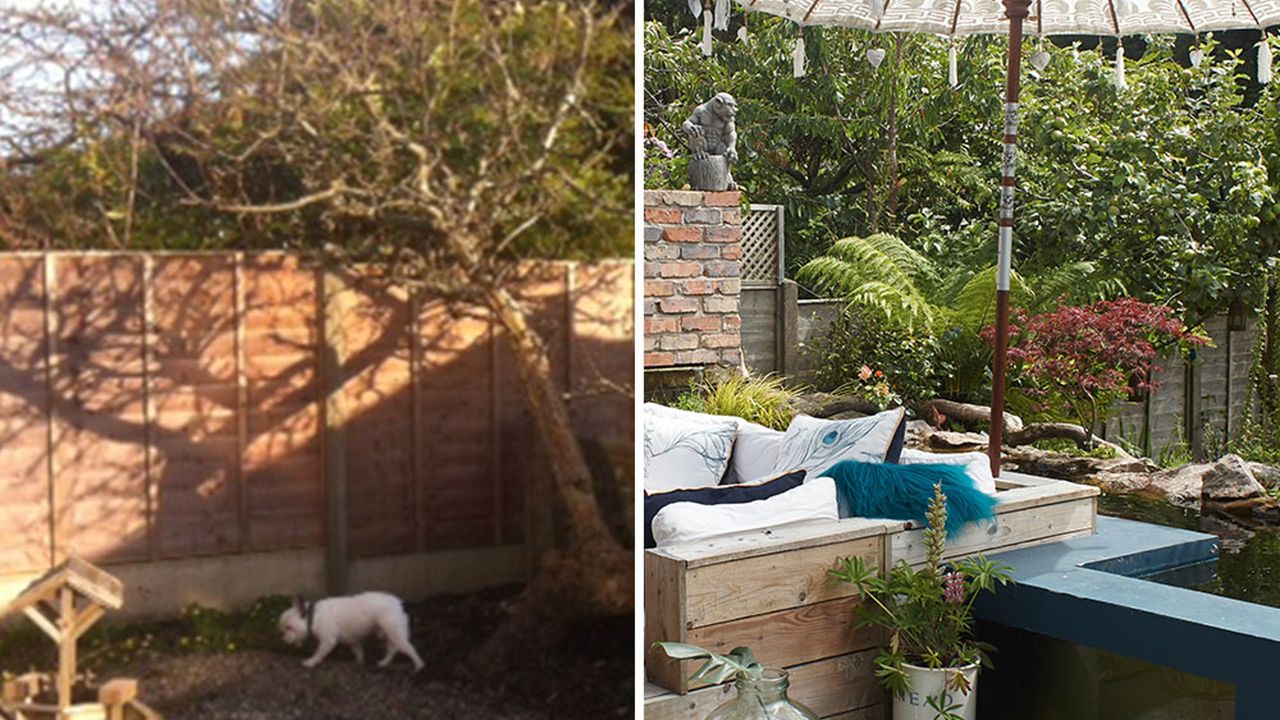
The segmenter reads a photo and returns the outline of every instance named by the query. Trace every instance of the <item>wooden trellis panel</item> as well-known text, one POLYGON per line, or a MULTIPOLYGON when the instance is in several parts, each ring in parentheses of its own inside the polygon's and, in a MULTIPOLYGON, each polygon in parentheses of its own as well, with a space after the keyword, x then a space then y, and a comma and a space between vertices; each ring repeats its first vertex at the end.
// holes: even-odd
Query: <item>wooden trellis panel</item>
POLYGON ((742 235, 742 279, 746 284, 776 285, 782 282, 785 262, 784 247, 784 208, 778 205, 752 204, 743 224, 742 235))

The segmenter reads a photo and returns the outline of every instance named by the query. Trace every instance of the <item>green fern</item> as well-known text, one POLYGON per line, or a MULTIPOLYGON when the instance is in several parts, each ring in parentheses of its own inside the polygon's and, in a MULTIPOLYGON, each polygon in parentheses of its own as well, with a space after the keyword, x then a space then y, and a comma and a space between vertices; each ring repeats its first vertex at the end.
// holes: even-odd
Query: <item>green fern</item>
POLYGON ((882 316, 890 323, 897 323, 909 329, 932 329, 938 311, 926 298, 920 288, 920 282, 929 282, 934 276, 934 271, 927 259, 892 236, 877 233, 869 238, 851 237, 836 241, 825 255, 810 260, 798 270, 797 279, 818 295, 847 298, 853 310, 870 310, 882 316))
MULTIPOLYGON (((995 300, 997 267, 991 266, 974 274, 958 292, 949 305, 955 314, 957 325, 976 333, 992 323, 995 318, 995 300)), ((1010 307, 1027 307, 1034 296, 1026 282, 1015 272, 1011 272, 1010 283, 1010 307)))
POLYGON ((929 284, 937 281, 936 270, 931 261, 915 250, 907 245, 897 237, 886 233, 878 233, 865 238, 864 243, 888 258, 900 269, 918 284, 922 283, 929 284))

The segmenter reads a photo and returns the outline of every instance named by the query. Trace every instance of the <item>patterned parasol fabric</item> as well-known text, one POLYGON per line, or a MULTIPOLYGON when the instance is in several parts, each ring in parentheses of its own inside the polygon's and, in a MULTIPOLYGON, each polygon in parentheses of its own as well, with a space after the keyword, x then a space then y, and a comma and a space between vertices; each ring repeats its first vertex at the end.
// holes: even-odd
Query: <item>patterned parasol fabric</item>
MULTIPOLYGON (((1280 0, 1035 0, 1031 5, 1024 32, 1029 35, 1097 35, 1118 36, 1154 33, 1194 33, 1232 29, 1263 28, 1280 24, 1280 0)), ((960 36, 982 34, 1003 34, 1009 29, 1002 0, 737 0, 743 8, 788 18, 801 25, 854 27, 882 32, 918 32, 960 36)))

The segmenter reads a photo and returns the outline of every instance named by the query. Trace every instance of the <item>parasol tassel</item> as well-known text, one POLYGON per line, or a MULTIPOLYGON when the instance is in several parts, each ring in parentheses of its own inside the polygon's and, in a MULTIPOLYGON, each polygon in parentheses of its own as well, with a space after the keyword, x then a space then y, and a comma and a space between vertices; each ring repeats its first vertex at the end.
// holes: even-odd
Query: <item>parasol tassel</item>
POLYGON ((949 65, 948 70, 948 77, 949 83, 952 88, 957 88, 959 84, 958 79, 957 56, 957 50, 953 41, 949 47, 948 60, 949 65))
POLYGON ((1115 56, 1115 67, 1114 84, 1117 89, 1122 90, 1127 89, 1127 83, 1125 74, 1124 53, 1124 49, 1122 43, 1118 43, 1115 56))
POLYGON ((729 28, 730 5, 729 0, 715 0, 714 11, 714 28, 721 31, 727 31, 729 28))
POLYGON ((799 78, 806 76, 806 55, 805 42, 802 30, 798 30, 795 42, 793 57, 793 77, 799 78))
POLYGON ((701 16, 703 11, 702 0, 687 0, 687 4, 690 11, 696 19, 701 16))
POLYGON ((703 56, 712 56, 712 21, 713 23, 712 13, 703 11, 703 29, 701 47, 703 56))
POLYGON ((1257 79, 1260 84, 1269 84, 1272 79, 1272 51, 1265 34, 1258 48, 1258 64, 1257 79))

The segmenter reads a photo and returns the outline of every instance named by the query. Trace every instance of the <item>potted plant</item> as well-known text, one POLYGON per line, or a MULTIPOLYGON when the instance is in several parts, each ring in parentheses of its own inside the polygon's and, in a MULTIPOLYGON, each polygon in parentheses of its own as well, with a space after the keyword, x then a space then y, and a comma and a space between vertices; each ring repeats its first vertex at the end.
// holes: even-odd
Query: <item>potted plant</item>
POLYGON ((974 720, 976 712, 976 683, 979 666, 988 664, 987 653, 992 648, 972 638, 972 605, 978 594, 1012 582, 1006 567, 976 556, 944 566, 942 559, 946 538, 946 497, 938 484, 927 514, 928 524, 924 532, 926 562, 916 570, 903 560, 883 576, 856 557, 842 559, 838 568, 829 571, 835 581, 853 584, 864 600, 856 612, 858 627, 879 626, 887 631, 888 643, 876 658, 877 675, 894 696, 893 720, 974 720))
POLYGON ((691 644, 664 642, 658 642, 653 645, 675 660, 705 660, 702 666, 690 676, 691 680, 713 684, 718 684, 730 678, 735 678, 736 695, 712 711, 704 720, 818 720, 818 715, 788 697, 789 675, 785 670, 761 666, 754 658, 752 651, 746 647, 736 647, 726 655, 720 655, 691 644))

